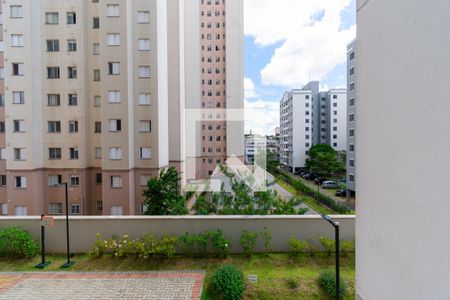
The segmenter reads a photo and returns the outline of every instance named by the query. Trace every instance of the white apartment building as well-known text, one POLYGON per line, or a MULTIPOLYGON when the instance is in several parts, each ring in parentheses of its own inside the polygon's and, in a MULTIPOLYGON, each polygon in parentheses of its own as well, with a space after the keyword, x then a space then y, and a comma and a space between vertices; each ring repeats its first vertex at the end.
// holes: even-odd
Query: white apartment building
MULTIPOLYGON (((4 58, 0 59, 0 80, 5 86, 0 85, 0 118, 0 152, 0 202, 2 214, 65 214, 63 181, 68 181, 70 187, 69 198, 71 214, 94 214, 117 215, 138 214, 142 212, 143 191, 149 178, 158 175, 161 169, 174 165, 185 180, 185 109, 194 103, 201 109, 207 98, 222 107, 242 107, 242 10, 240 1, 198 0, 195 7, 190 0, 110 0, 104 1, 88 0, 55 1, 49 0, 6 0, 2 4, 4 58), (214 92, 220 91, 220 95, 209 97, 208 80, 214 82, 214 92), (219 50, 208 56, 209 43, 219 50), (225 39, 234 46, 225 47, 225 39), (209 68, 214 68, 214 74, 210 74, 209 68)), ((225 123, 213 133, 214 147, 221 150, 213 164, 224 162, 227 156, 227 133, 234 128, 225 123)), ((233 133, 240 138, 243 152, 243 134, 233 133)), ((208 163, 206 158, 197 158, 197 162, 208 163)), ((197 143, 200 150, 202 141, 198 138, 197 143)))
POLYGON ((347 100, 347 145, 346 182, 348 191, 350 195, 354 195, 356 191, 355 185, 356 179, 355 139, 356 121, 356 111, 355 74, 355 66, 356 58, 355 60, 356 50, 356 39, 347 46, 347 83, 348 87, 347 100))
POLYGON ((345 89, 334 89, 324 92, 319 92, 319 82, 311 81, 300 90, 294 90, 285 93, 280 103, 280 164, 290 171, 295 172, 300 170, 305 167, 305 163, 308 156, 309 149, 314 145, 322 143, 328 144, 337 151, 346 150, 347 140, 346 136, 347 132, 347 98, 345 89))

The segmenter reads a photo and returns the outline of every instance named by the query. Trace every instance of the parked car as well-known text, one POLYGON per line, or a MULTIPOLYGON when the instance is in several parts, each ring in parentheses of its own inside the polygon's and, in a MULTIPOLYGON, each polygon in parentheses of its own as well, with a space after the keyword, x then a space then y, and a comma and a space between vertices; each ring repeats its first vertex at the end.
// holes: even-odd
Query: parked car
POLYGON ((310 174, 306 172, 306 173, 301 174, 301 177, 306 179, 306 178, 310 176, 310 174))
POLYGON ((308 173, 304 175, 303 178, 309 180, 315 180, 316 177, 317 179, 317 176, 313 174, 308 173))
POLYGON ((335 189, 339 188, 338 184, 336 182, 332 181, 324 181, 321 186, 326 189, 335 189))
POLYGON ((317 184, 320 185, 325 181, 327 180, 326 178, 318 177, 313 181, 317 184))
POLYGON ((346 193, 346 189, 339 189, 341 190, 337 190, 335 194, 336 196, 341 197, 346 197, 347 191, 346 193))

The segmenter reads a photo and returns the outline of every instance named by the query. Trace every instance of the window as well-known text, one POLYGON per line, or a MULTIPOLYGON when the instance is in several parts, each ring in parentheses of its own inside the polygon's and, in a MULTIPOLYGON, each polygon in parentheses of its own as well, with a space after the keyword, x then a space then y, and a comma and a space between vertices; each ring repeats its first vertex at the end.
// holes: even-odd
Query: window
POLYGON ((25 160, 25 149, 23 148, 15 148, 13 149, 14 153, 14 160, 17 161, 21 161, 25 160))
POLYGON ((119 17, 119 5, 117 4, 108 4, 107 7, 107 17, 119 17))
POLYGON ((335 101, 333 104, 333 107, 337 107, 337 103, 335 101))
POLYGON ((148 204, 146 204, 142 202, 140 205, 140 211, 143 216, 148 209, 148 204))
POLYGON ((146 121, 148 120, 142 121, 143 120, 139 121, 139 132, 151 132, 151 121, 146 121))
POLYGON ((17 188, 21 188, 23 189, 27 187, 27 177, 23 176, 15 176, 15 186, 13 187, 17 188))
POLYGON ((13 120, 13 132, 18 133, 25 132, 25 121, 23 120, 13 120))
POLYGON ((0 94, 0 107, 4 107, 5 105, 5 98, 3 94, 0 94))
POLYGON ((103 202, 101 201, 96 201, 96 211, 101 212, 103 209, 103 202))
POLYGON ((8 204, 4 203, 1 203, 0 206, 0 215, 8 215, 8 204))
POLYGON ((101 96, 94 96, 94 107, 101 107, 101 96))
POLYGON ((4 67, 0 67, 0 79, 4 79, 4 67))
POLYGON ((49 203, 49 214, 62 214, 62 203, 49 203))
POLYGON ((150 49, 150 40, 148 39, 138 39, 138 50, 143 51, 149 51, 150 49))
POLYGON ((59 23, 59 17, 58 13, 55 12, 45 13, 46 20, 46 24, 49 24, 54 25, 59 23))
POLYGON ((71 106, 77 106, 78 104, 77 98, 77 94, 69 94, 68 97, 68 105, 71 106))
POLYGON ((337 147, 337 143, 333 143, 333 147, 337 147))
POLYGON ((73 186, 79 186, 80 184, 80 180, 79 176, 75 175, 71 175, 73 176, 70 176, 70 185, 73 186))
POLYGON ((139 97, 139 105, 150 105, 151 103, 151 97, 149 93, 140 93, 138 97, 139 97))
POLYGON ((140 178, 140 185, 142 186, 146 186, 148 182, 151 178, 151 176, 149 175, 141 175, 140 178))
POLYGON ((48 178, 48 186, 54 187, 62 184, 62 175, 49 175, 48 178))
POLYGON ((6 160, 6 155, 7 157, 6 152, 6 148, 0 148, 0 159, 2 160, 6 160))
POLYGON ((66 17, 66 23, 70 25, 71 24, 76 24, 76 13, 74 12, 67 12, 66 17))
POLYGON ((69 159, 74 160, 78 160, 79 158, 79 152, 78 148, 69 148, 69 159))
POLYGON ((102 173, 96 173, 96 184, 101 184, 102 182, 102 173))
POLYGON ((67 40, 67 51, 70 52, 76 52, 77 50, 77 43, 75 39, 71 39, 67 40))
POLYGON ((93 20, 93 29, 98 29, 100 26, 100 21, 99 17, 94 17, 93 20))
POLYGON ((26 216, 27 214, 27 207, 25 206, 16 206, 15 209, 15 215, 18 216, 26 216))
POLYGON ((349 73, 350 77, 352 75, 354 75, 354 67, 352 67, 353 68, 350 68, 349 73))
POLYGON ((350 114, 349 117, 349 121, 354 121, 355 119, 355 115, 354 114, 350 114))
POLYGON ((352 137, 354 136, 354 129, 350 129, 349 132, 349 136, 352 137))
POLYGON ((78 204, 70 204, 70 213, 73 214, 80 214, 80 205, 78 204))
POLYGON ((349 160, 349 165, 350 167, 354 167, 354 160, 349 160))
POLYGON ((101 122, 97 121, 94 124, 94 133, 101 133, 102 131, 102 129, 101 122))
POLYGON ((350 144, 349 146, 349 150, 350 152, 354 152, 355 148, 355 145, 354 144, 350 144))
POLYGON ((120 176, 110 176, 110 186, 113 188, 121 188, 122 186, 122 177, 120 176))
POLYGON ((76 79, 77 77, 77 67, 71 66, 72 67, 68 67, 68 79, 76 79))
POLYGON ((61 122, 59 121, 48 121, 48 132, 51 133, 57 133, 61 132, 61 122))
POLYGON ((99 55, 100 53, 100 44, 98 43, 94 43, 93 46, 93 55, 99 55))
POLYGON ((349 56, 350 60, 353 60, 355 57, 355 52, 351 52, 349 56))
POLYGON ((12 75, 15 76, 23 76, 24 74, 24 64, 22 63, 12 63, 12 75))
POLYGON ((23 16, 23 9, 21 5, 11 5, 10 8, 10 17, 13 18, 22 18, 23 16))
POLYGON ((102 148, 100 147, 96 147, 95 150, 95 159, 101 159, 102 157, 102 148))
POLYGON ((70 121, 68 122, 69 128, 69 133, 77 133, 78 131, 78 121, 70 121))
POLYGON ((60 77, 60 68, 58 67, 47 67, 47 78, 50 79, 59 79, 60 77))
POLYGON ((7 176, 5 175, 0 175, 0 186, 6 186, 7 184, 7 176))
POLYGON ((111 160, 121 160, 122 158, 122 149, 118 147, 111 147, 109 150, 109 155, 111 160))
POLYGON ((115 215, 119 216, 123 214, 123 211, 121 206, 112 206, 111 209, 111 215, 115 215))
POLYGON ((349 175, 349 180, 350 182, 354 182, 355 180, 354 175, 352 174, 349 175))
POLYGON ((149 23, 150 21, 150 15, 149 11, 138 11, 137 14, 137 23, 149 23))
POLYGON ((60 95, 58 94, 49 94, 47 95, 48 101, 48 106, 60 106, 60 95))
POLYGON ((353 84, 352 82, 349 87, 350 90, 354 90, 355 86, 354 82, 353 84))
POLYGON ((50 148, 48 149, 49 151, 49 159, 52 160, 60 160, 61 158, 61 148, 50 148))
POLYGON ((139 78, 149 78, 150 76, 150 66, 139 66, 139 70, 138 74, 139 78))
POLYGON ((5 123, 2 121, 0 121, 0 133, 5 133, 5 123))
POLYGON ((121 120, 119 119, 113 119, 109 120, 109 131, 115 132, 120 131, 121 131, 121 120))
POLYGON ((152 153, 152 152, 151 148, 147 147, 140 147, 140 158, 143 159, 151 159, 152 153))
POLYGON ((349 100, 349 106, 354 106, 355 102, 355 100, 356 99, 352 98, 350 99, 349 100))
POLYGON ((25 103, 24 92, 22 91, 13 91, 12 94, 12 98, 13 104, 23 104, 25 103))
POLYGON ((95 71, 94 69, 94 81, 100 81, 100 70, 96 69, 95 71))
POLYGON ((120 44, 120 34, 118 33, 108 33, 107 36, 107 45, 110 46, 119 46, 120 44))
POLYGON ((22 34, 12 34, 11 37, 11 47, 23 47, 24 45, 24 39, 22 34))
POLYGON ((48 40, 46 41, 47 47, 47 51, 50 52, 59 52, 59 40, 48 40))
POLYGON ((119 75, 120 73, 120 63, 118 62, 109 62, 108 65, 109 75, 119 75))
POLYGON ((121 92, 118 90, 112 90, 108 91, 108 102, 111 103, 120 103, 121 101, 121 92))

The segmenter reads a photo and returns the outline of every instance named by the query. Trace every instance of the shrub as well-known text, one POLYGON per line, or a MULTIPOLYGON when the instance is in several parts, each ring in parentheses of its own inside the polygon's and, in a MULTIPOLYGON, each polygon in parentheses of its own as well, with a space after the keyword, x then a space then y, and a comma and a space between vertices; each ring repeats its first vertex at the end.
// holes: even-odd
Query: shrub
POLYGON ((240 244, 245 254, 249 256, 253 255, 255 251, 256 246, 256 242, 258 234, 256 233, 245 230, 243 230, 241 235, 240 238, 240 244))
POLYGON ((211 243, 212 252, 217 256, 226 256, 228 253, 231 246, 231 240, 226 238, 223 233, 220 229, 216 229, 218 230, 213 230, 209 231, 210 245, 211 243))
POLYGON ((332 251, 335 249, 335 244, 334 240, 328 238, 324 236, 319 236, 319 241, 323 248, 328 254, 330 256, 332 251))
POLYGON ((341 240, 340 243, 340 248, 342 255, 342 256, 347 257, 350 253, 354 253, 355 251, 355 242, 353 241, 345 240, 341 240))
POLYGON ((263 242, 266 253, 268 253, 272 251, 272 236, 271 232, 268 231, 267 227, 264 227, 264 231, 262 233, 263 238, 263 242))
POLYGON ((108 247, 108 243, 107 241, 102 239, 102 237, 100 233, 97 233, 96 236, 96 241, 91 249, 88 253, 89 256, 99 257, 100 256, 107 252, 108 247))
POLYGON ((0 256, 5 256, 18 258, 25 257, 34 257, 38 250, 38 246, 31 237, 30 233, 17 227, 11 227, 0 231, 0 256))
POLYGON ((193 256, 195 252, 196 235, 190 235, 187 231, 185 234, 179 237, 179 245, 182 253, 189 256, 193 256))
POLYGON ((179 238, 179 243, 181 251, 187 255, 192 256, 196 255, 200 256, 204 256, 211 253, 217 256, 226 256, 228 253, 231 246, 231 240, 226 238, 221 230, 217 229, 218 230, 212 230, 206 231, 200 234, 192 234, 186 233, 179 238))
POLYGON ((156 245, 154 245, 153 249, 153 253, 158 256, 172 257, 176 252, 176 247, 178 242, 178 238, 176 236, 170 235, 164 235, 161 239, 157 240, 156 245))
POLYGON ((291 236, 291 238, 289 240, 289 244, 293 253, 296 255, 306 252, 309 250, 309 243, 304 240, 300 240, 295 237, 296 236, 291 236))
POLYGON ((212 281, 213 287, 218 298, 222 300, 237 300, 242 299, 245 287, 244 284, 244 277, 242 272, 233 266, 229 265, 225 265, 220 267, 219 267, 212 277, 212 281))
MULTIPOLYGON (((336 287, 335 272, 334 272, 330 270, 326 270, 321 272, 318 279, 320 287, 329 295, 333 297, 335 296, 336 292, 336 287)), ((341 279, 340 278, 340 283, 339 294, 340 298, 344 298, 347 289, 346 288, 345 282, 341 279)))

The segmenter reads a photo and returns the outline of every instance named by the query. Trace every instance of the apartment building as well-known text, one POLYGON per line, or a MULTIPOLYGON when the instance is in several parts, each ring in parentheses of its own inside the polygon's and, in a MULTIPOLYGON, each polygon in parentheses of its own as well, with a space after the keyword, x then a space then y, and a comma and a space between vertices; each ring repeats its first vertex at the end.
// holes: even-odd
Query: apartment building
POLYGON ((311 81, 301 89, 295 89, 289 92, 285 92, 280 102, 280 164, 288 170, 295 173, 305 167, 305 162, 308 157, 309 149, 314 145, 322 143, 328 144, 337 151, 341 151, 346 149, 347 141, 347 124, 346 120, 347 116, 347 98, 345 89, 334 89, 324 92, 319 91, 319 81, 311 81))
POLYGON ((224 164, 229 157, 236 156, 243 160, 244 152, 244 120, 239 120, 234 117, 243 107, 243 0, 200 0, 186 2, 184 18, 186 42, 184 50, 186 59, 185 67, 186 73, 186 103, 187 113, 195 114, 199 116, 195 125, 187 124, 186 127, 195 126, 193 131, 185 139, 196 146, 186 156, 186 178, 191 179, 205 179, 212 175, 215 168, 220 164, 224 164))
POLYGON ((355 140, 355 132, 356 128, 355 121, 356 121, 355 116, 356 109, 355 108, 356 95, 355 90, 355 71, 356 39, 347 46, 347 84, 348 86, 347 101, 347 155, 346 172, 347 170, 346 178, 347 188, 349 196, 353 195, 354 197, 356 191, 355 187, 356 177, 355 140))
POLYGON ((70 214, 140 214, 142 206, 142 190, 149 178, 157 175, 161 169, 173 165, 183 171, 182 106, 181 82, 185 76, 179 71, 183 47, 177 47, 183 33, 179 26, 180 1, 73 0, 69 1, 34 0, 18 1, 3 1, 3 10, 4 62, 4 105, 0 110, 6 138, 0 141, 2 149, 0 201, 3 214, 13 215, 40 214, 64 214, 64 191, 60 184, 67 180, 69 184, 70 214), (169 138, 169 119, 173 120, 170 125, 172 134, 169 138), (168 76, 175 76, 179 80, 168 80, 168 76))

